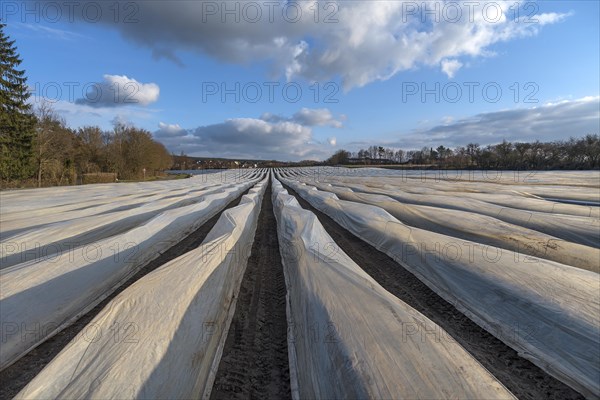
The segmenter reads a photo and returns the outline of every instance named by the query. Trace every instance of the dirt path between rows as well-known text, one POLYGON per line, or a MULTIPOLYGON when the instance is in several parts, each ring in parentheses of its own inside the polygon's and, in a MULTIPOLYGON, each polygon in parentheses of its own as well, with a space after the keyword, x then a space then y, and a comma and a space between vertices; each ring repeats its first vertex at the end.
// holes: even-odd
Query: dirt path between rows
POLYGON ((211 394, 211 399, 291 399, 290 386, 288 352, 287 347, 286 290, 277 234, 277 228, 271 198, 271 183, 264 196, 252 250, 242 282, 236 308, 224 347, 223 353, 211 394))
MULTIPOLYGON (((142 268, 109 296, 74 323, 40 345, 6 369, 0 372, 0 400, 6 400, 11 399, 35 377, 71 340, 77 336, 98 313, 116 296, 142 277, 168 262, 198 247, 217 222, 222 212, 220 212, 178 243, 150 262, 142 268)), ((224 210, 237 206, 241 200, 242 194, 239 198, 229 203, 224 210)))
POLYGON ((480 327, 434 292, 411 273, 388 256, 352 234, 329 217, 312 206, 289 187, 284 185, 288 192, 296 197, 302 207, 313 212, 339 247, 380 284, 391 293, 439 325, 501 382, 519 399, 585 399, 582 395, 563 383, 547 374, 529 361, 519 356, 517 352, 480 327))

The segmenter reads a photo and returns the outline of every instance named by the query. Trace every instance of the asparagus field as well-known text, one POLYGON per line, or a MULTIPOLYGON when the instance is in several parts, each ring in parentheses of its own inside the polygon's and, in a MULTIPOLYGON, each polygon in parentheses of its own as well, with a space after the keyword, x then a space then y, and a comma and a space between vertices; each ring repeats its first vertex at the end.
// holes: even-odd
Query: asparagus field
POLYGON ((0 192, 0 317, 3 331, 0 355, 0 398, 35 399, 88 398, 296 398, 436 398, 600 399, 600 178, 597 172, 433 171, 315 167, 299 168, 224 170, 173 181, 105 184, 0 192))

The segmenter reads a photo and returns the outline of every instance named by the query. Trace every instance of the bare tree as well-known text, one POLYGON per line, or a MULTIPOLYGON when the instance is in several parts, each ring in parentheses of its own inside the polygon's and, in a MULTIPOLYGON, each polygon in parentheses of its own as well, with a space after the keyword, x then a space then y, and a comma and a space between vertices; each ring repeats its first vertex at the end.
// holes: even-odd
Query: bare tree
MULTIPOLYGON (((34 155, 37 172, 38 187, 41 187, 45 176, 52 184, 63 184, 65 177, 69 175, 74 179, 73 140, 73 134, 66 126, 65 120, 59 117, 48 102, 43 102, 36 111, 36 115, 38 120, 36 127, 34 146, 34 155)), ((72 178, 67 183, 74 183, 72 178)))

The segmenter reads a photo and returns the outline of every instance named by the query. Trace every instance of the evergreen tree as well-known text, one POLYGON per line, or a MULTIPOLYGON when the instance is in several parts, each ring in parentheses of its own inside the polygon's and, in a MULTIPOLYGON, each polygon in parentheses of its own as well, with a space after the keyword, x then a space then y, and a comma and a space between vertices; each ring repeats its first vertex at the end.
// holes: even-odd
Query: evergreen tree
POLYGON ((31 177, 33 172, 32 159, 33 142, 34 138, 35 118, 28 102, 29 94, 26 82, 25 71, 19 69, 21 62, 15 43, 4 32, 5 24, 0 22, 0 177, 2 181, 17 180, 31 177))

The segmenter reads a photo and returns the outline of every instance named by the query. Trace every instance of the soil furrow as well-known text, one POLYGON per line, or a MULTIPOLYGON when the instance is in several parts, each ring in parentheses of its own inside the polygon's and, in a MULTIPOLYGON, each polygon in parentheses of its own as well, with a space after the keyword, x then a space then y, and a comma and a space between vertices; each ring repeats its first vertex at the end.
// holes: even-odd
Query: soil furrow
POLYGON ((271 199, 271 185, 269 184, 263 200, 256 233, 247 267, 241 285, 240 292, 221 360, 211 394, 211 399, 287 399, 291 398, 290 387, 287 342, 287 327, 285 298, 286 292, 283 269, 280 256, 276 222, 271 199))

